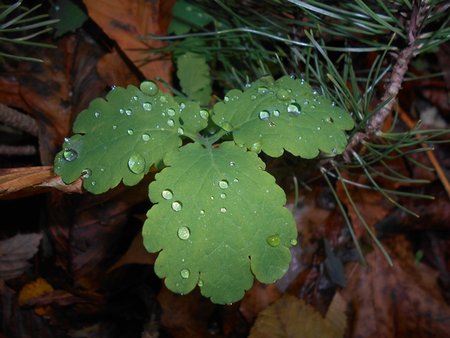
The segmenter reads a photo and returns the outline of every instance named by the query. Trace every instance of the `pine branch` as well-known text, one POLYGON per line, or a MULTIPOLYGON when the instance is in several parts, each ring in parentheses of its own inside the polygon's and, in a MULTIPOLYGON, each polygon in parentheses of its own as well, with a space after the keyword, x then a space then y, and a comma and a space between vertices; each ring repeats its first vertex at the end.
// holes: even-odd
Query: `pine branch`
POLYGON ((0 122, 6 125, 25 132, 33 136, 38 136, 38 126, 35 120, 31 117, 20 112, 5 105, 0 103, 0 122))
POLYGON ((414 3, 408 27, 408 42, 407 47, 401 50, 394 65, 385 91, 380 101, 387 102, 368 122, 366 128, 365 133, 356 133, 350 141, 346 151, 343 155, 345 160, 349 161, 352 150, 360 144, 362 140, 373 137, 382 127, 386 119, 390 114, 396 102, 396 98, 400 90, 410 62, 420 47, 416 42, 423 23, 427 16, 429 8, 425 1, 418 0, 414 3))
POLYGON ((35 146, 30 145, 18 146, 0 145, 0 155, 11 156, 28 156, 37 154, 37 150, 35 146))

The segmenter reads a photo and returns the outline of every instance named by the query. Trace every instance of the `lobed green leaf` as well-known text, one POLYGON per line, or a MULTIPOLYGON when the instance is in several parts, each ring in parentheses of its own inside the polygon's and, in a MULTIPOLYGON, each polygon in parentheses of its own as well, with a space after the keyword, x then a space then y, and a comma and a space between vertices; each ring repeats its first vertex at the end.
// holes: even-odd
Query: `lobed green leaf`
POLYGON ((201 111, 200 106, 194 102, 187 102, 177 103, 171 95, 159 91, 155 83, 147 81, 142 83, 139 89, 134 86, 129 86, 125 89, 118 87, 109 92, 105 99, 99 98, 92 101, 87 109, 79 114, 74 124, 73 131, 75 135, 65 140, 62 151, 55 156, 54 170, 67 185, 82 176, 84 180, 83 185, 86 190, 98 194, 116 186, 122 181, 127 185, 136 185, 149 170, 151 166, 160 163, 168 152, 175 150, 181 145, 181 136, 185 134, 194 134, 206 127, 208 116, 206 111, 201 111))
POLYGON ((289 210, 284 207, 286 200, 283 190, 277 185, 274 178, 264 170, 266 164, 254 153, 237 146, 232 142, 225 142, 216 148, 205 148, 196 143, 186 145, 165 157, 164 162, 168 166, 156 175, 156 180, 149 185, 149 197, 155 205, 148 211, 143 230, 144 245, 149 252, 160 252, 155 264, 155 271, 160 278, 164 278, 168 288, 177 293, 186 294, 198 284, 202 294, 216 303, 230 303, 241 299, 245 291, 252 286, 254 276, 263 283, 272 283, 286 273, 291 257, 289 247, 295 245, 297 233, 295 222, 289 210))
POLYGON ((232 132, 233 138, 238 145, 242 145, 256 152, 262 151, 273 157, 280 157, 285 149, 294 155, 306 158, 315 158, 320 151, 331 154, 338 154, 343 152, 347 144, 347 138, 344 131, 353 128, 354 122, 350 115, 345 111, 331 102, 329 98, 321 95, 302 79, 296 80, 287 75, 275 81, 269 76, 256 81, 242 91, 235 89, 228 92, 223 101, 216 104, 213 109, 212 120, 226 131, 232 132))

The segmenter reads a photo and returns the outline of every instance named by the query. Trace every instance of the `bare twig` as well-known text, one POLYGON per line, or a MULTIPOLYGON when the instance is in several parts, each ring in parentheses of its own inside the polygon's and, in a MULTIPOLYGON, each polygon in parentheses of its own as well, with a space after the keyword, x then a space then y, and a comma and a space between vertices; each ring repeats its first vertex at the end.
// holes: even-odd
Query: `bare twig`
POLYGON ((16 110, 11 108, 6 105, 0 103, 0 122, 6 125, 25 132, 29 134, 38 137, 38 126, 35 120, 31 117, 16 110))

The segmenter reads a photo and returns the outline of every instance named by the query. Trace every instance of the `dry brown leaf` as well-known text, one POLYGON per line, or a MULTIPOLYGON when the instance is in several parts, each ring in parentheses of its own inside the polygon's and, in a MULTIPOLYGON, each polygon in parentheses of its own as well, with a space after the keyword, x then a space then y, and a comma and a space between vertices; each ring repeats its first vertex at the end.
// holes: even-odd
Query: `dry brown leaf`
POLYGON ((201 296, 197 290, 186 295, 182 296, 173 293, 163 286, 158 296, 158 300, 162 309, 161 323, 170 333, 173 338, 200 337, 205 338, 212 336, 208 331, 207 325, 208 319, 212 314, 214 307, 210 300, 201 296))
POLYGON ((0 241, 0 279, 6 280, 14 278, 19 276, 28 269, 30 265, 27 260, 33 257, 38 250, 39 245, 42 238, 41 234, 19 234, 8 239, 0 241))
MULTIPOLYGON (((323 317, 309 305, 297 298, 291 295, 285 295, 263 311, 259 315, 250 333, 250 338, 286 338, 290 337, 301 338, 338 338, 343 337, 342 326, 335 326, 335 322, 323 317)), ((345 317, 345 313, 341 314, 345 317)))
POLYGON ((140 264, 153 265, 155 261, 157 254, 152 254, 148 252, 145 248, 143 244, 143 239, 142 234, 140 231, 135 237, 129 247, 127 251, 113 266, 109 268, 108 273, 124 265, 129 264, 140 264))
POLYGON ((110 38, 116 41, 118 45, 131 61, 138 66, 146 78, 152 79, 158 76, 169 82, 171 78, 171 64, 170 60, 161 60, 153 61, 139 67, 145 55, 144 53, 150 49, 160 47, 164 45, 161 41, 152 40, 142 41, 138 39, 148 34, 165 35, 171 15, 170 15, 174 0, 159 0, 155 1, 135 0, 131 1, 115 0, 84 0, 89 15, 103 30, 110 38))
POLYGON ((415 262, 410 243, 401 235, 383 243, 389 252, 394 262, 394 267, 389 266, 384 256, 378 249, 366 256, 367 266, 355 265, 348 265, 348 286, 344 289, 342 294, 351 306, 352 313, 351 328, 351 337, 377 338, 412 337, 418 338, 427 337, 448 337, 450 330, 450 307, 445 303, 437 282, 437 273, 426 265, 415 262))
POLYGON ((110 86, 118 86, 125 87, 131 84, 136 85, 140 82, 137 76, 131 71, 129 67, 122 58, 120 54, 115 49, 110 53, 106 54, 101 58, 97 64, 97 71, 101 78, 110 86))
POLYGON ((281 297, 281 293, 277 288, 276 284, 271 284, 267 285, 256 281, 255 282, 250 290, 246 292, 243 300, 241 301, 239 309, 242 314, 249 323, 253 322, 259 312, 266 308, 270 304, 281 297))

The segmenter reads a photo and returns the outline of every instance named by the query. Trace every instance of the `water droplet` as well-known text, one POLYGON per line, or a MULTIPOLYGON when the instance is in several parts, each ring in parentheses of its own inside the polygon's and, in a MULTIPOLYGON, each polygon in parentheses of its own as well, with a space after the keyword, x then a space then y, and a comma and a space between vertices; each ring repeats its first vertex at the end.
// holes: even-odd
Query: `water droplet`
POLYGON ((311 106, 312 109, 316 109, 316 106, 314 105, 311 106))
POLYGON ((233 181, 233 182, 238 183, 239 181, 238 177, 237 179, 236 177, 233 181))
POLYGON ((169 108, 167 111, 167 114, 172 117, 175 116, 176 113, 174 109, 173 108, 169 108))
POLYGON ((222 129, 223 129, 228 132, 232 131, 233 127, 232 126, 229 122, 225 122, 221 124, 222 129))
POLYGON ((256 99, 256 95, 251 95, 251 100, 255 100, 256 99))
POLYGON ((276 110, 273 111, 273 116, 275 117, 279 117, 280 115, 280 111, 276 110))
POLYGON ((335 148, 333 148, 332 151, 333 154, 337 154, 337 149, 335 148))
POLYGON ((167 126, 168 124, 171 128, 172 127, 174 126, 174 120, 170 119, 168 120, 167 121, 167 126))
POLYGON ((261 144, 260 142, 257 142, 253 143, 250 149, 252 151, 258 153, 261 151, 261 144))
POLYGON ((263 95, 268 93, 269 91, 270 90, 266 87, 262 86, 263 87, 259 87, 257 90, 259 94, 263 94, 263 95))
POLYGON ((231 99, 227 96, 225 96, 224 99, 225 102, 227 102, 231 99))
POLYGON ((301 112, 301 108, 299 104, 294 102, 294 103, 289 104, 287 108, 288 112, 296 116, 298 116, 301 112))
POLYGON ((128 129, 127 131, 128 135, 133 135, 134 133, 135 132, 131 129, 128 129))
POLYGON ((125 112, 126 115, 130 116, 132 114, 132 110, 130 109, 126 109, 125 112))
POLYGON ((83 178, 88 178, 90 177, 92 173, 91 169, 87 168, 85 169, 81 172, 82 179, 83 178))
POLYGON ((325 122, 331 123, 335 122, 334 121, 332 117, 329 117, 325 119, 327 121, 325 122))
POLYGON ((221 213, 226 213, 227 211, 228 210, 224 207, 220 208, 220 210, 221 213))
POLYGON ((186 104, 184 103, 180 103, 179 106, 181 110, 185 109, 186 108, 186 104))
POLYGON ((146 142, 150 140, 150 135, 146 133, 145 133, 143 134, 142 135, 142 140, 146 142))
POLYGON ((198 282, 198 286, 201 287, 203 287, 204 283, 203 280, 200 279, 198 282))
POLYGON ((97 185, 96 184, 96 181, 92 181, 91 184, 93 186, 97 185))
POLYGON ((292 239, 290 242, 291 246, 294 246, 298 244, 298 243, 297 239, 292 239))
POLYGON ((281 244, 281 240, 278 234, 270 236, 266 238, 266 240, 269 245, 273 247, 276 247, 280 245, 281 244))
POLYGON ((308 105, 309 104, 309 100, 305 100, 303 103, 304 105, 308 105))
POLYGON ((201 109, 199 113, 200 113, 200 117, 206 120, 207 120, 209 116, 209 112, 206 110, 201 109))
POLYGON ((215 199, 214 196, 210 196, 210 199, 213 200, 215 199))
POLYGON ((159 97, 160 102, 165 103, 167 102, 167 97, 165 96, 160 96, 160 99, 159 97))
POLYGON ((221 193, 220 196, 223 200, 224 199, 226 198, 226 194, 225 193, 221 193))
POLYGON ((271 127, 277 126, 276 125, 274 122, 270 121, 269 124, 270 128, 271 127))
POLYGON ((131 156, 130 157, 128 161, 128 166, 131 172, 135 173, 136 174, 140 174, 144 171, 146 162, 143 156, 139 154, 135 154, 131 156))
POLYGON ((316 95, 318 95, 318 91, 317 90, 313 90, 313 94, 316 95))
POLYGON ((147 95, 152 96, 157 94, 159 90, 157 84, 152 81, 145 81, 140 84, 140 89, 143 93, 147 95))
POLYGON ((276 95, 278 99, 282 100, 284 101, 289 99, 289 95, 288 91, 282 88, 280 89, 279 89, 276 95))
POLYGON ((117 128, 117 125, 113 125, 112 128, 114 130, 118 129, 117 128))
POLYGON ((124 114, 125 110, 122 108, 120 108, 119 111, 120 114, 124 114))
POLYGON ((143 109, 146 111, 151 111, 152 109, 152 104, 149 102, 144 102, 142 105, 143 109))
POLYGON ((237 164, 233 161, 230 161, 229 165, 232 167, 233 167, 237 164))
POLYGON ((318 128, 317 126, 317 130, 320 131, 321 129, 320 125, 318 128))
POLYGON ((177 212, 182 210, 182 203, 178 201, 174 201, 171 206, 173 208, 171 209, 177 212))
POLYGON ((177 133, 180 135, 183 135, 184 133, 184 129, 180 127, 180 128, 177 129, 177 133))
POLYGON ((65 160, 70 161, 68 162, 76 160, 78 156, 78 154, 75 150, 71 149, 65 149, 63 152, 63 156, 65 160))
POLYGON ((219 187, 223 189, 227 189, 229 186, 229 184, 227 180, 220 180, 218 183, 219 187))
POLYGON ((184 279, 185 279, 189 278, 190 274, 190 271, 187 269, 182 269, 180 272, 181 277, 184 279))
POLYGON ((201 209, 203 210, 200 210, 200 214, 204 215, 205 214, 205 210, 201 209))
POLYGON ((182 240, 187 240, 190 236, 190 229, 188 227, 184 226, 183 226, 179 228, 177 232, 178 237, 182 240))
POLYGON ((137 101, 138 99, 138 97, 136 96, 132 96, 132 101, 137 101))
POLYGON ((268 111, 264 110, 259 113, 259 118, 262 120, 268 120, 270 116, 270 113, 268 111))
POLYGON ((98 111, 97 110, 94 114, 94 115, 96 118, 100 117, 101 113, 98 111))
POLYGON ((333 101, 331 104, 333 107, 337 104, 333 101))
POLYGON ((166 189, 161 192, 161 195, 165 200, 169 200, 173 198, 173 193, 170 189, 166 189))

